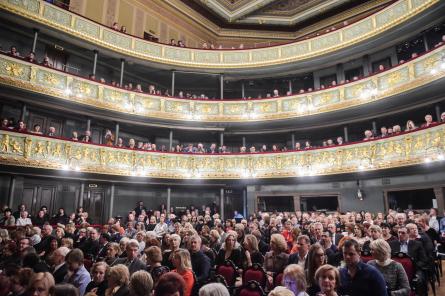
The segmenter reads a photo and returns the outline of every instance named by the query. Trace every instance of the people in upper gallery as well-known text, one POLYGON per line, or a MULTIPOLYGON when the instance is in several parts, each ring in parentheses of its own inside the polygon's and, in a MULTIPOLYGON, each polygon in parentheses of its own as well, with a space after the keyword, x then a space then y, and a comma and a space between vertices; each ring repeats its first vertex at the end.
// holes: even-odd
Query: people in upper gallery
POLYGON ((280 95, 279 96, 279 91, 276 89, 274 89, 273 92, 273 97, 279 97, 280 95))
POLYGON ((119 31, 119 26, 117 22, 113 22, 112 27, 113 30, 119 31))
POLYGON ((412 120, 408 120, 406 124, 406 127, 405 131, 412 131, 416 129, 417 129, 417 127, 412 120))
POLYGON ((445 122, 445 113, 444 111, 441 115, 440 121, 441 123, 445 122))
POLYGON ((47 135, 51 137, 55 137, 57 136, 56 132, 56 128, 52 126, 50 126, 48 130, 48 131, 47 135))
POLYGON ((51 67, 53 66, 51 62, 50 61, 48 56, 46 56, 42 59, 44 60, 42 61, 41 65, 47 67, 51 67))
POLYGON ((17 130, 19 132, 27 132, 27 130, 26 125, 24 121, 20 120, 17 125, 16 131, 17 130))
POLYGON ((128 146, 129 149, 134 149, 136 148, 136 144, 134 139, 130 138, 132 139, 129 139, 128 146))
POLYGON ((72 133, 71 140, 74 141, 79 141, 78 135, 77 131, 73 131, 72 133))
POLYGON ((126 26, 122 25, 124 26, 121 26, 120 32, 125 33, 127 33, 127 29, 126 26))
POLYGON ((86 130, 84 135, 82 136, 82 140, 81 140, 82 142, 91 143, 92 141, 91 135, 91 131, 90 130, 86 130))
POLYGON ((422 128, 426 127, 430 127, 428 126, 432 125, 437 123, 433 121, 433 119, 432 115, 428 114, 426 115, 425 116, 425 124, 424 122, 421 126, 422 128))
POLYGON ((365 138, 364 136, 363 141, 367 141, 375 138, 374 137, 374 136, 371 130, 367 130, 364 132, 365 138))
POLYGON ((175 39, 171 38, 173 39, 170 39, 170 45, 173 46, 177 46, 175 39))
POLYGON ((337 137, 336 142, 337 140, 337 145, 343 145, 344 144, 343 139, 342 137, 337 137))
POLYGON ((35 124, 33 127, 33 131, 32 129, 31 133, 36 134, 42 135, 43 133, 41 129, 41 126, 39 124, 35 124))
POLYGON ((35 55, 36 54, 32 51, 31 51, 26 58, 27 61, 32 63, 36 63, 37 61, 35 55))
POLYGON ((18 52, 16 47, 15 46, 11 46, 10 49, 11 50, 7 53, 12 56, 19 57, 20 55, 20 53, 18 52))

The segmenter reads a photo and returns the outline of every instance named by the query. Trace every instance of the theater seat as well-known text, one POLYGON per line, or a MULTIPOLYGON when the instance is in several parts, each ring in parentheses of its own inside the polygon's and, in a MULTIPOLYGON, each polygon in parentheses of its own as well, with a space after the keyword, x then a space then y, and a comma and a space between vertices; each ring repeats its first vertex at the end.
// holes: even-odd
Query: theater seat
POLYGON ((266 273, 263 268, 260 264, 255 263, 254 265, 248 268, 243 271, 242 279, 242 283, 248 283, 248 282, 253 280, 258 282, 263 289, 267 288, 266 287, 267 281, 267 277, 266 273))
POLYGON ((231 287, 235 285, 237 275, 237 271, 235 266, 233 262, 229 260, 228 260, 222 265, 220 265, 216 267, 216 275, 220 275, 223 276, 228 286, 231 287))
POLYGON ((239 296, 263 296, 265 295, 264 291, 261 287, 259 283, 255 281, 250 281, 246 284, 245 284, 238 289, 237 290, 236 295, 239 296))

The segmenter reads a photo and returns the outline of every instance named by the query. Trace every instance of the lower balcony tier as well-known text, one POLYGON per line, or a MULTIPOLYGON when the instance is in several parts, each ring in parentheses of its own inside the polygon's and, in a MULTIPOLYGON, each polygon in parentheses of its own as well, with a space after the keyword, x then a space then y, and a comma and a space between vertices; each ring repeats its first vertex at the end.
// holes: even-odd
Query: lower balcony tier
POLYGON ((316 176, 324 176, 399 168, 427 163, 443 163, 445 159, 445 123, 435 125, 393 136, 332 147, 275 153, 206 154, 186 154, 135 150, 84 143, 8 130, 0 130, 0 164, 41 169, 72 171, 74 175, 82 173, 147 178, 183 180, 195 180, 199 179, 216 180, 265 179, 316 176))

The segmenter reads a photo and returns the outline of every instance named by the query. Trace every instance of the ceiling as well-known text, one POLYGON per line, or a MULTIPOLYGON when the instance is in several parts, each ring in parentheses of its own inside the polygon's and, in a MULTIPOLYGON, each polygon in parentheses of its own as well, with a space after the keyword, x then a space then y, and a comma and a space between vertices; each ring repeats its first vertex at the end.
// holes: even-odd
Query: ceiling
POLYGON ((314 19, 320 19, 340 13, 367 2, 376 2, 377 5, 379 1, 374 0, 181 0, 185 3, 199 12, 207 18, 219 23, 223 23, 226 27, 230 27, 234 25, 255 25, 274 26, 293 27, 298 24, 314 19))

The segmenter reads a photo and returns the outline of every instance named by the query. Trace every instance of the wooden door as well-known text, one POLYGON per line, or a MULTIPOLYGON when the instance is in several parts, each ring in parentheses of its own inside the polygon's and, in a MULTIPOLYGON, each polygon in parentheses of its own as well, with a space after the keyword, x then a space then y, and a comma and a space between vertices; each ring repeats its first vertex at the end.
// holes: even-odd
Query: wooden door
POLYGON ((56 187, 54 186, 29 185, 24 187, 23 192, 21 203, 27 205, 28 210, 31 215, 36 215, 38 211, 42 206, 46 206, 50 214, 55 212, 54 208, 56 196, 56 187))
POLYGON ((88 213, 94 224, 104 222, 104 210, 105 192, 103 188, 90 188, 84 193, 83 206, 88 213))

